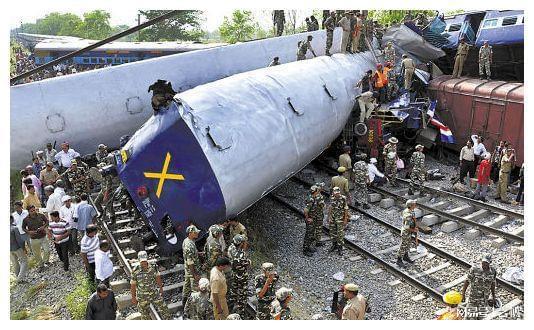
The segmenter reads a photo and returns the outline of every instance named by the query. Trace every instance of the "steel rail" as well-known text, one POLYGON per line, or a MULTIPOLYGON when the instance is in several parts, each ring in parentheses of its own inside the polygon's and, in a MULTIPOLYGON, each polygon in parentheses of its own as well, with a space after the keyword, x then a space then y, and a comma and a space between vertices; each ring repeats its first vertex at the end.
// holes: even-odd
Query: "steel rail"
POLYGON ((10 84, 13 84, 17 81, 49 67, 51 67, 55 65, 71 58, 75 56, 99 47, 110 42, 138 31, 144 28, 152 25, 161 21, 169 18, 177 14, 180 10, 172 10, 151 20, 149 20, 142 24, 133 27, 124 31, 102 40, 83 48, 60 57, 47 63, 16 76, 10 79, 10 84))
MULTIPOLYGON (((466 219, 459 216, 442 211, 423 204, 418 204, 418 208, 422 209, 435 214, 443 218, 462 223, 475 227, 477 227, 484 231, 506 238, 506 239, 524 244, 524 237, 510 233, 491 227, 485 225, 472 220, 466 219)), ((378 193, 390 196, 398 200, 405 202, 409 199, 407 198, 385 190, 380 188, 374 187, 369 187, 369 189, 378 193)), ((337 173, 337 171, 322 163, 317 160, 317 164, 322 167, 326 170, 331 173, 337 173)))
MULTIPOLYGON (((441 257, 452 261, 464 268, 469 269, 473 265, 465 259, 456 256, 434 245, 423 239, 419 238, 419 243, 441 257)), ((349 204, 350 209, 366 216, 384 226, 400 236, 401 229, 363 210, 357 208, 349 204)), ((524 292, 523 289, 497 276, 497 283, 502 287, 509 292, 517 295, 524 296, 524 292)), ((309 187, 313 184, 294 176, 291 179, 305 186, 309 187)), ((323 195, 330 196, 326 191, 322 191, 323 195)))

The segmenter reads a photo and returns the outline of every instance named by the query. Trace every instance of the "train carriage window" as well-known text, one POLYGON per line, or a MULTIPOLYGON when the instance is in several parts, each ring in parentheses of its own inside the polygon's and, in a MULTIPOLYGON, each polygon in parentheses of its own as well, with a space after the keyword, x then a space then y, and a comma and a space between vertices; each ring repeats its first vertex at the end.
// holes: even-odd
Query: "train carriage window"
POLYGON ((82 59, 83 64, 89 64, 90 60, 89 58, 83 58, 83 61, 82 59))
POLYGON ((103 63, 101 64, 105 63, 105 62, 104 58, 99 58, 99 63, 103 63))
POLYGON ((106 61, 108 64, 112 64, 113 63, 113 59, 111 58, 107 58, 106 61))
POLYGON ((496 19, 491 19, 489 20, 485 20, 483 26, 483 28, 487 28, 496 27, 498 23, 498 20, 496 19))
POLYGON ((509 17, 505 17, 502 22, 502 26, 504 26, 515 25, 517 21, 517 16, 513 16, 509 17))
POLYGON ((91 58, 91 64, 96 64, 97 63, 97 59, 95 58, 91 58))
POLYGON ((452 32, 459 31, 461 28, 461 24, 459 23, 455 24, 451 24, 449 27, 448 32, 452 32))

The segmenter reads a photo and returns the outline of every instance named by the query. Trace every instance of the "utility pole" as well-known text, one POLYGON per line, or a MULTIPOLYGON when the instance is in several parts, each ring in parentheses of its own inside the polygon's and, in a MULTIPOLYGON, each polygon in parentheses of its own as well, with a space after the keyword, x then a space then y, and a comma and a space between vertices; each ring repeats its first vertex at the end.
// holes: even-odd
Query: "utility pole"
MULTIPOLYGON (((140 23, 140 18, 141 14, 139 12, 137 15, 137 24, 139 27, 140 23)), ((137 40, 138 39, 137 41, 139 42, 140 40, 140 29, 138 32, 137 40)))

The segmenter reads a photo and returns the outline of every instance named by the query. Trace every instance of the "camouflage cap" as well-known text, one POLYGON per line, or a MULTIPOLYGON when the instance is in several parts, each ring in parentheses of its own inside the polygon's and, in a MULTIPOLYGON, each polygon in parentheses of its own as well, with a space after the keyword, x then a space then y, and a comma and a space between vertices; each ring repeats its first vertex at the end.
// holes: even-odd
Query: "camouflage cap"
POLYGON ((201 278, 199 281, 199 289, 203 291, 209 289, 210 284, 208 279, 206 278, 201 278))
POLYGON ((245 236, 240 234, 236 234, 233 238, 233 243, 236 245, 238 245, 246 241, 247 240, 245 236))
POLYGON ((201 231, 194 225, 191 225, 186 228, 186 234, 188 234, 192 232, 197 232, 197 233, 201 231))
POLYGON ((138 254, 138 258, 139 262, 146 261, 148 261, 148 256, 147 252, 143 250, 144 251, 139 251, 138 254))
POLYGON ((262 270, 267 271, 273 271, 274 269, 274 265, 272 263, 266 262, 261 265, 262 270))
POLYGON ((315 187, 316 186, 320 188, 324 188, 325 185, 324 182, 319 182, 315 183, 315 187))
POLYGON ((74 158, 71 162, 71 165, 77 165, 77 162, 74 158))
POLYGON ((107 146, 103 144, 99 144, 98 147, 98 149, 105 148, 107 148, 107 146))
POLYGON ((417 145, 416 145, 415 149, 422 149, 425 147, 423 145, 419 144, 417 145))
POLYGON ((223 232, 223 228, 220 226, 216 224, 211 226, 210 225, 209 231, 213 237, 223 232))
POLYGON ((315 192, 320 189, 318 186, 314 185, 313 184, 310 188, 311 192, 315 192))
POLYGON ((288 297, 292 296, 293 290, 290 288, 282 287, 276 291, 276 298, 279 300, 283 301, 287 299, 288 297))

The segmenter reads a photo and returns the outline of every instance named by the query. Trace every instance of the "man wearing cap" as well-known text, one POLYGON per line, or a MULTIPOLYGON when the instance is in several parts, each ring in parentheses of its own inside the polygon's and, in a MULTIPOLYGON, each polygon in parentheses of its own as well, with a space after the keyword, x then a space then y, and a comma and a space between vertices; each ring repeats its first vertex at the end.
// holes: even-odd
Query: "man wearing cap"
POLYGON ((488 40, 484 40, 483 46, 480 48, 479 53, 479 73, 480 79, 483 79, 484 74, 484 70, 485 68, 486 79, 490 80, 491 76, 491 70, 490 68, 492 60, 492 47, 488 45, 488 40))
POLYGON ((136 305, 144 320, 150 320, 150 304, 153 304, 163 319, 171 319, 170 313, 166 305, 163 301, 163 287, 160 275, 157 269, 156 269, 148 263, 148 256, 146 251, 139 251, 138 256, 139 264, 135 266, 131 273, 130 290, 133 304, 136 305))
POLYGON ((271 304, 271 319, 276 320, 292 320, 291 309, 290 311, 289 302, 291 301, 293 294, 293 289, 289 288, 282 287, 276 291, 276 298, 271 304))
POLYGON ((458 305, 462 302, 462 296, 458 291, 451 290, 443 295, 443 301, 447 306, 447 310, 442 314, 437 317, 437 320, 462 320, 463 318, 458 309, 458 305))
POLYGON ((363 208, 368 209, 370 208, 368 204, 368 196, 367 185, 369 184, 368 167, 365 162, 366 154, 363 153, 356 156, 357 161, 354 165, 354 173, 353 173, 355 185, 354 200, 355 198, 355 206, 358 207, 363 206, 363 208))
POLYGON ((205 269, 210 270, 215 264, 216 259, 224 254, 219 239, 223 232, 223 227, 216 224, 211 226, 210 226, 208 231, 209 235, 205 243, 204 247, 205 265, 205 269))
POLYGON ((359 293, 359 289, 357 285, 353 283, 345 284, 343 288, 344 289, 343 293, 345 298, 347 299, 347 303, 343 309, 342 316, 341 320, 362 320, 365 318, 366 304, 365 298, 359 293))
MULTIPOLYGON (((49 185, 44 188, 45 194, 47 197, 46 208, 40 208, 38 212, 49 214, 54 211, 60 211, 63 204, 62 199, 65 194, 64 189, 59 187, 55 189, 53 185, 49 185)), ((58 182, 61 181, 62 180, 58 180, 58 182)))
POLYGON ((465 37, 461 37, 459 45, 458 43, 457 51, 455 59, 454 67, 452 75, 452 78, 457 78, 461 77, 463 68, 464 62, 467 56, 470 47, 465 41, 465 37))
POLYGON ((406 208, 402 211, 402 215, 403 223, 401 229, 401 241, 399 249, 397 255, 397 262, 396 262, 399 267, 404 267, 403 260, 409 263, 413 263, 408 254, 411 245, 412 239, 412 233, 418 234, 418 228, 416 222, 415 212, 414 211, 416 207, 416 200, 411 200, 411 199, 406 202, 406 208))
POLYGON ((40 173, 40 179, 44 187, 51 185, 54 185, 59 178, 59 175, 57 171, 53 166, 53 162, 47 162, 45 167, 40 173))
POLYGON ((403 54, 402 57, 401 66, 401 70, 402 74, 404 77, 404 87, 406 91, 409 91, 411 87, 412 82, 412 78, 415 71, 415 64, 413 60, 407 54, 403 54))
POLYGON ((105 162, 107 161, 107 157, 109 153, 108 154, 107 146, 103 144, 99 144, 98 147, 98 149, 95 154, 96 158, 98 163, 105 162))
POLYGON ((505 153, 501 158, 501 162, 499 174, 499 178, 496 189, 496 195, 495 200, 499 200, 503 203, 510 203, 508 199, 507 192, 510 172, 512 168, 514 162, 515 154, 515 150, 510 147, 508 147, 505 152, 505 153))
POLYGON ((44 152, 46 161, 47 163, 49 162, 53 163, 56 162, 55 155, 56 157, 57 152, 53 147, 52 143, 47 143, 46 148, 44 152))
POLYGON ((67 177, 69 181, 72 185, 75 193, 79 195, 87 191, 87 178, 86 169, 82 166, 78 166, 78 162, 75 160, 71 160, 71 167, 67 171, 67 177))
POLYGON ((394 137, 388 138, 388 144, 385 145, 383 149, 384 161, 385 166, 384 171, 387 178, 391 186, 397 186, 396 180, 397 172, 397 162, 398 158, 397 153, 397 147, 398 139, 394 137))
POLYGON ((325 204, 324 199, 321 193, 321 187, 317 185, 313 185, 311 188, 311 194, 306 202, 306 205, 304 209, 305 223, 306 227, 303 245, 303 254, 310 257, 316 250, 315 246, 324 244, 320 240, 323 219, 324 217, 324 210, 325 204), (318 226, 320 230, 316 230, 318 226))
POLYGON ((349 11, 344 12, 345 16, 339 20, 338 25, 343 29, 342 36, 341 49, 341 53, 347 53, 347 47, 349 39, 350 31, 350 16, 353 14, 349 11))
POLYGON ((331 56, 330 51, 333 41, 333 34, 335 27, 336 23, 335 19, 336 15, 335 11, 330 11, 330 16, 326 19, 324 23, 324 27, 326 30, 326 48, 325 55, 327 56, 331 56))
POLYGON ((192 224, 186 228, 186 232, 187 236, 184 240, 182 245, 184 265, 184 271, 185 275, 182 298, 182 305, 185 306, 185 304, 192 291, 197 291, 199 281, 201 273, 201 266, 199 258, 199 253, 194 241, 197 239, 200 231, 196 226, 192 224))
POLYGON ((228 289, 225 276, 223 271, 230 266, 230 262, 227 258, 223 257, 219 257, 216 262, 214 267, 210 270, 210 277, 211 301, 213 305, 214 315, 214 320, 224 320, 229 315, 229 311, 226 298, 227 290, 228 289))
POLYGON ((415 190, 420 191, 420 197, 424 196, 423 187, 423 183, 425 179, 426 175, 425 162, 425 156, 423 152, 424 147, 419 144, 415 147, 416 151, 412 155, 410 159, 411 168, 410 179, 410 183, 409 194, 413 195, 415 190))
POLYGON ((372 186, 376 186, 378 187, 385 183, 387 179, 384 174, 379 171, 376 166, 377 162, 376 158, 371 158, 368 165, 368 171, 369 181, 372 186))
POLYGON ((60 168, 59 167, 59 172, 62 173, 66 170, 70 168, 71 168, 72 162, 75 158, 80 157, 80 154, 73 149, 69 147, 68 143, 65 142, 61 144, 61 151, 57 152, 58 153, 54 156, 55 162, 56 160, 59 164, 60 168))
POLYGON ((63 205, 59 211, 59 215, 61 219, 69 224, 70 232, 69 251, 71 255, 78 253, 80 248, 78 243, 78 239, 77 224, 74 220, 74 213, 75 209, 72 205, 72 200, 70 196, 64 195, 61 200, 63 205))
POLYGON ((332 176, 330 189, 332 189, 336 187, 340 189, 340 190, 344 196, 349 196, 349 189, 348 180, 343 176, 346 171, 346 167, 340 166, 337 170, 339 174, 339 175, 333 177, 332 176))
POLYGON ((261 320, 270 320, 270 306, 274 299, 276 298, 275 293, 275 288, 279 278, 277 274, 274 269, 274 264, 266 262, 268 263, 263 263, 261 267, 263 272, 255 277, 255 288, 258 303, 256 310, 256 319, 261 320))
POLYGON ((328 217, 329 221, 329 231, 332 238, 333 244, 329 252, 331 252, 337 249, 339 255, 342 256, 342 251, 344 244, 344 229, 348 221, 348 206, 346 197, 342 195, 340 190, 338 187, 334 187, 330 202, 329 215, 328 217))
POLYGON ((232 271, 232 279, 230 289, 232 301, 228 301, 232 311, 241 315, 245 315, 245 310, 247 303, 247 294, 249 274, 249 270, 251 262, 248 255, 247 248, 248 248, 246 236, 238 234, 233 237, 233 242, 228 249, 228 257, 231 263, 232 271))
POLYGON ((389 62, 393 64, 393 66, 395 65, 396 61, 396 57, 395 50, 391 41, 388 41, 385 48, 384 49, 384 58, 386 62, 389 62))
POLYGON ((497 303, 496 302, 495 287, 497 274, 495 268, 491 266, 491 257, 488 253, 481 256, 481 264, 478 266, 472 266, 468 272, 467 277, 463 285, 462 292, 462 297, 465 297, 466 290, 470 286, 470 291, 467 300, 467 309, 468 313, 472 313, 474 315, 467 315, 466 319, 475 319, 486 316, 481 314, 486 313, 486 307, 488 307, 488 299, 491 291, 493 304, 497 303))
POLYGON ((308 49, 310 50, 314 57, 317 57, 312 47, 311 42, 313 38, 313 36, 312 35, 308 35, 306 41, 300 41, 298 46, 297 53, 297 61, 306 59, 306 55, 308 51, 308 49))
POLYGON ((212 303, 210 301, 210 281, 206 278, 201 278, 199 281, 199 292, 193 292, 189 298, 188 298, 184 308, 184 318, 192 320, 213 320, 214 315, 212 303))
POLYGON ((350 146, 345 145, 343 148, 343 152, 344 153, 339 156, 339 167, 343 167, 347 170, 343 173, 343 177, 345 177, 349 182, 349 187, 350 189, 350 184, 352 168, 352 161, 350 156, 350 152, 351 150, 350 146))

